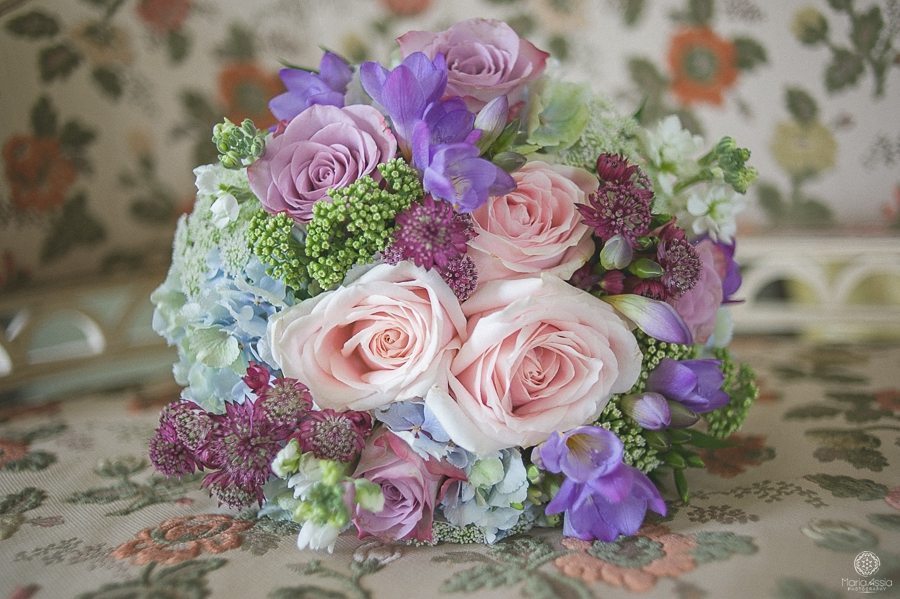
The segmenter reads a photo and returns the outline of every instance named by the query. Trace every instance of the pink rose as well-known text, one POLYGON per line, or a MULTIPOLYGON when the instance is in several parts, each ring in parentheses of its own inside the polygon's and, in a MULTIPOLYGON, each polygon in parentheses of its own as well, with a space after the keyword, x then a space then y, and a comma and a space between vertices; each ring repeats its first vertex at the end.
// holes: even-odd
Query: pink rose
POLYGON ((478 110, 491 100, 502 95, 507 95, 511 105, 521 100, 521 88, 542 74, 549 54, 538 49, 528 41, 520 38, 511 27, 501 21, 484 19, 471 19, 460 22, 443 32, 410 31, 397 39, 404 57, 416 52, 422 52, 432 59, 440 52, 445 55, 449 72, 447 94, 462 96, 471 110, 478 110))
POLYGON ((542 442, 554 431, 563 432, 588 422, 600 412, 612 394, 628 391, 639 377, 642 357, 635 338, 624 322, 608 304, 554 276, 492 281, 481 287, 462 305, 468 320, 468 337, 452 363, 448 391, 435 387, 424 400, 455 443, 478 454, 514 446, 531 446, 542 442))
POLYGON ((393 402, 424 396, 432 385, 445 379, 449 364, 465 337, 465 319, 457 297, 436 271, 423 269, 406 261, 395 265, 378 265, 350 284, 319 295, 285 310, 270 320, 267 332, 272 354, 285 376, 298 379, 308 386, 315 402, 320 408, 368 410, 393 402))
POLYGON ((251 188, 269 213, 287 212, 296 222, 308 222, 312 217, 312 207, 315 202, 325 197, 329 189, 345 186, 366 175, 380 176, 375 167, 393 158, 397 147, 396 140, 382 115, 370 106, 354 105, 341 108, 325 105, 313 105, 292 120, 282 134, 269 139, 263 157, 247 169, 251 188))
POLYGON ((727 261, 719 248, 710 240, 706 239, 694 246, 702 264, 698 280, 694 287, 675 300, 670 302, 691 331, 695 343, 705 343, 715 330, 717 312, 723 301, 723 282, 727 261))
POLYGON ((414 539, 424 541, 432 541, 432 523, 434 506, 441 500, 448 484, 453 481, 465 479, 464 472, 433 459, 423 460, 404 441, 383 427, 369 438, 353 477, 364 478, 380 486, 385 500, 383 509, 375 514, 357 507, 353 519, 361 539, 371 535, 386 541, 414 539))
POLYGON ((587 195, 598 187, 596 177, 581 169, 535 161, 528 163, 512 175, 518 187, 507 195, 490 197, 487 203, 472 213, 477 236, 469 241, 469 255, 477 266, 480 282, 526 274, 549 273, 567 280, 592 255, 594 248, 590 230, 584 223, 575 206, 586 202, 587 195))

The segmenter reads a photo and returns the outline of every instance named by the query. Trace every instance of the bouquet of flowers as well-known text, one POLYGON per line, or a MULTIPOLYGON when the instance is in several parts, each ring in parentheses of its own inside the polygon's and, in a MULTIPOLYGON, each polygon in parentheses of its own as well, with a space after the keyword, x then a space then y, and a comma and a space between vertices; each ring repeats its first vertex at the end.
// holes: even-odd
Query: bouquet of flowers
POLYGON ((666 514, 661 490, 670 486, 687 501, 687 468, 704 466, 697 448, 719 447, 740 426, 757 392, 751 370, 731 360, 728 306, 741 281, 734 255, 735 216, 756 173, 746 162, 750 154, 726 136, 708 151, 674 116, 646 129, 584 85, 563 80, 547 68, 549 56, 499 21, 474 19, 439 33, 412 31, 398 38, 400 61, 390 68, 373 61, 356 66, 327 51, 317 69, 283 68, 285 91, 269 103, 280 123, 269 132, 226 120, 213 130, 221 162, 196 168, 197 200, 192 214, 179 220, 169 276, 154 293, 154 328, 179 350, 173 375, 184 388, 181 398, 164 409, 148 451, 155 467, 169 477, 204 471, 203 485, 220 503, 233 508, 260 507, 260 515, 299 523, 298 546, 332 549, 339 532, 353 527, 360 536, 408 542, 493 542, 531 527, 562 525, 565 536, 607 541, 636 531, 648 511, 666 514))

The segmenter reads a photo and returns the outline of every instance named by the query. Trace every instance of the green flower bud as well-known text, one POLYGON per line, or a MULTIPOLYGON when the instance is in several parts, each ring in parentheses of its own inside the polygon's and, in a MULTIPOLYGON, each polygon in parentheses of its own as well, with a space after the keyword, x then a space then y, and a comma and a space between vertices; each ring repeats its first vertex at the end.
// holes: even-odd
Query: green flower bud
POLYGON ((375 513, 380 512, 384 506, 384 496, 380 486, 365 479, 356 479, 354 482, 356 503, 364 510, 375 513))

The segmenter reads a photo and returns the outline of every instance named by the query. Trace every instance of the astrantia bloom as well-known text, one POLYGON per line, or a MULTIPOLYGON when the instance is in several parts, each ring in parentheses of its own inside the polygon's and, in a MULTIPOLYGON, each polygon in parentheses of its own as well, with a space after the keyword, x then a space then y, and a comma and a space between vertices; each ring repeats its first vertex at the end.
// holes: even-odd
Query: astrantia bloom
POLYGON ((625 183, 631 181, 638 170, 637 165, 631 164, 626 158, 619 154, 604 153, 599 155, 596 164, 597 175, 601 181, 606 182, 625 183))
POLYGON ((664 272, 661 280, 668 298, 677 299, 684 293, 693 288, 699 278, 702 265, 699 257, 694 247, 684 237, 683 231, 671 224, 666 229, 678 232, 662 236, 657 248, 657 259, 664 272))
POLYGON ((351 411, 339 412, 327 408, 308 413, 300 426, 300 445, 304 452, 311 452, 316 458, 347 462, 354 460, 365 445, 365 440, 372 427, 372 419, 368 413, 351 411))
POLYGON ((621 462, 624 450, 621 440, 612 432, 602 428, 582 426, 563 434, 556 433, 533 451, 533 459, 550 472, 563 473, 566 477, 557 493, 546 507, 546 514, 564 513, 564 535, 587 540, 612 541, 621 534, 632 534, 638 530, 648 509, 665 516, 666 506, 658 490, 642 472, 621 462))
POLYGON ((438 271, 443 279, 454 292, 460 302, 466 301, 476 289, 478 281, 478 271, 474 262, 469 256, 463 255, 450 260, 446 266, 438 269, 438 271))
POLYGON ((651 221, 651 204, 653 195, 651 191, 628 182, 624 183, 603 183, 598 190, 589 196, 588 204, 577 206, 586 225, 593 228, 599 238, 606 240, 616 235, 621 235, 634 247, 637 238, 648 234, 651 221))
POLYGON ((471 217, 457 213, 449 203, 435 201, 430 195, 426 195, 422 202, 414 204, 396 216, 397 227, 390 255, 409 260, 424 268, 445 268, 452 260, 466 253, 466 242, 474 235, 471 217))
POLYGON ((295 379, 289 378, 278 378, 269 386, 260 390, 256 408, 262 409, 267 420, 276 426, 291 426, 296 427, 301 418, 312 408, 312 397, 307 386, 295 379))
POLYGON ((225 414, 213 416, 213 429, 206 447, 208 467, 220 470, 207 476, 203 483, 218 495, 219 500, 233 507, 243 507, 248 504, 244 501, 247 497, 263 502, 262 486, 269 477, 271 462, 287 440, 291 432, 290 428, 275 425, 266 418, 263 410, 258 408, 249 400, 241 404, 227 402, 225 414), (237 495, 227 492, 232 487, 243 492, 237 495))
POLYGON ((192 451, 179 441, 173 426, 168 422, 161 422, 149 444, 149 458, 155 469, 166 476, 181 476, 192 473, 197 469, 198 465, 192 451))

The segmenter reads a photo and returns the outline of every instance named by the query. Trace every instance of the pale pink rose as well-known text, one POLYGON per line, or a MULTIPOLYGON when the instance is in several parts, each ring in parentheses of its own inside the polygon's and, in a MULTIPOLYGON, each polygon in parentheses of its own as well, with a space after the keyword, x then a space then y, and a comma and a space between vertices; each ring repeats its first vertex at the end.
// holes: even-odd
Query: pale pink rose
POLYGON ((670 302, 691 331, 695 343, 705 343, 715 330, 717 312, 723 301, 723 281, 726 262, 721 252, 711 240, 706 239, 694 246, 696 250, 702 265, 698 280, 694 287, 685 293, 678 299, 670 302))
POLYGON ((452 363, 448 392, 435 386, 426 397, 426 403, 455 443, 478 454, 514 446, 528 447, 542 442, 554 431, 562 432, 586 423, 599 414, 611 395, 629 390, 639 377, 642 357, 635 338, 625 323, 608 304, 552 275, 492 281, 481 287, 462 305, 468 320, 468 338, 452 363))
POLYGON ((447 94, 461 96, 471 110, 478 110, 491 100, 502 95, 508 95, 511 106, 523 98, 522 89, 526 84, 540 76, 544 69, 549 54, 538 49, 528 41, 520 38, 510 26, 498 20, 480 19, 471 19, 457 23, 443 32, 410 31, 397 39, 404 57, 416 52, 422 52, 432 59, 440 52, 446 57, 448 72, 447 94))
POLYGON ((394 265, 385 264, 374 267, 352 283, 302 302, 278 314, 270 320, 267 333, 273 357, 285 376, 298 379, 308 386, 318 407, 339 410, 369 410, 393 402, 424 396, 430 387, 445 378, 450 362, 465 338, 465 319, 457 297, 436 271, 423 269, 407 262, 394 265))
POLYGON ((433 508, 442 498, 450 481, 465 479, 465 473, 433 458, 426 461, 412 450, 406 442, 383 427, 368 439, 353 477, 366 479, 380 486, 385 500, 383 509, 375 514, 357 506, 353 519, 360 538, 374 536, 384 541, 409 540, 432 541, 433 508))
POLYGON ((588 194, 597 188, 597 177, 581 169, 532 161, 512 175, 517 185, 514 191, 505 195, 492 197, 472 214, 477 236, 470 241, 468 254, 476 264, 480 282, 503 278, 546 273, 567 279, 590 258, 594 250, 591 231, 583 222, 576 205, 585 203, 588 194))
POLYGON ((313 105, 295 117, 281 134, 268 139, 263 157, 248 168, 248 176, 251 189, 269 213, 287 212, 296 222, 308 222, 312 217, 312 206, 326 195, 329 189, 343 187, 366 175, 380 177, 376 167, 394 157, 397 145, 396 140, 382 115, 371 106, 353 105, 340 108, 328 105, 313 105))

